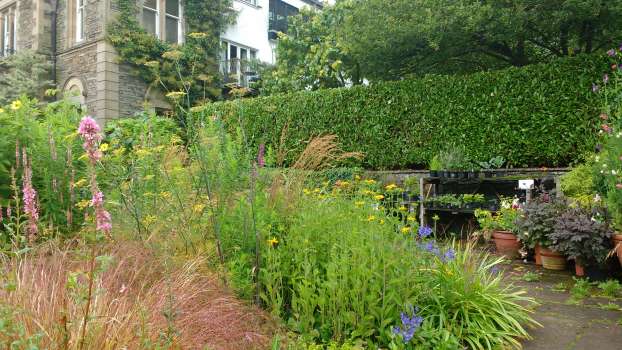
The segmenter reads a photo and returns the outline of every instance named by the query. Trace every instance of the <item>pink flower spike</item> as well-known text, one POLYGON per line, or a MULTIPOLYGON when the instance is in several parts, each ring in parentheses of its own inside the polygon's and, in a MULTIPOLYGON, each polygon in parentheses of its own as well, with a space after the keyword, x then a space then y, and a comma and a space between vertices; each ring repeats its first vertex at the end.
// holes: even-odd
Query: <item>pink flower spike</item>
POLYGON ((616 188, 618 189, 622 189, 622 183, 618 183, 617 185, 616 183, 616 188))

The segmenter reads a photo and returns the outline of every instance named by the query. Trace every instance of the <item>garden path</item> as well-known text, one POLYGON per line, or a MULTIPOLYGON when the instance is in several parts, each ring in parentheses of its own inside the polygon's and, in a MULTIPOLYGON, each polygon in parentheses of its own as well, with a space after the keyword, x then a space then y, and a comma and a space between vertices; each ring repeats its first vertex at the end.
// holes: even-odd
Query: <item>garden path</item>
POLYGON ((537 299, 540 304, 535 310, 534 318, 544 327, 529 330, 534 340, 525 341, 523 345, 525 350, 622 350, 622 298, 614 299, 597 296, 597 288, 590 290, 590 296, 579 301, 572 301, 570 290, 574 283, 571 273, 566 271, 559 272, 545 270, 532 264, 524 263, 518 261, 506 266, 506 278, 514 284, 525 288, 529 295, 537 299), (530 282, 525 280, 534 277, 534 273, 540 275, 539 280, 530 282))

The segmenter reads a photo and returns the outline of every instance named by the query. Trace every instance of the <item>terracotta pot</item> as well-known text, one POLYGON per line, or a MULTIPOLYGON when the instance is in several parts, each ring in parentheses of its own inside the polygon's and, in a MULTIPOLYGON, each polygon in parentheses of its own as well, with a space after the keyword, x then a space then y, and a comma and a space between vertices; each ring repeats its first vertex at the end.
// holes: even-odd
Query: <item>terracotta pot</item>
POLYGON ((621 265, 622 265, 622 234, 615 234, 612 236, 612 240, 615 250, 616 250, 616 254, 621 265))
POLYGON ((516 259, 519 255, 520 243, 515 235, 508 231, 493 231, 492 236, 493 240, 494 240, 497 252, 503 255, 509 259, 516 259))
POLYGON ((575 272, 576 276, 580 277, 584 277, 585 275, 585 269, 583 265, 579 262, 575 260, 575 272))
POLYGON ((546 269, 555 270, 564 270, 566 265, 566 260, 564 256, 557 252, 551 250, 547 248, 541 247, 540 252, 542 260, 543 267, 546 269))
POLYGON ((543 265, 542 264, 541 256, 540 252, 541 248, 539 243, 538 242, 535 246, 534 250, 535 250, 534 256, 535 258, 535 264, 539 266, 543 265))

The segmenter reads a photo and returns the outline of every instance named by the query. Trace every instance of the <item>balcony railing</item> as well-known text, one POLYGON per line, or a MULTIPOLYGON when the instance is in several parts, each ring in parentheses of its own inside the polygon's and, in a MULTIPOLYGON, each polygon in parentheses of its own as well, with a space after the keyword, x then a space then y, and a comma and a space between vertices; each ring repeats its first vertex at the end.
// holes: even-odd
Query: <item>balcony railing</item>
POLYGON ((240 59, 232 59, 221 62, 221 68, 225 81, 225 83, 229 84, 233 83, 241 87, 249 87, 249 83, 257 76, 257 72, 253 68, 252 62, 248 60, 240 59))

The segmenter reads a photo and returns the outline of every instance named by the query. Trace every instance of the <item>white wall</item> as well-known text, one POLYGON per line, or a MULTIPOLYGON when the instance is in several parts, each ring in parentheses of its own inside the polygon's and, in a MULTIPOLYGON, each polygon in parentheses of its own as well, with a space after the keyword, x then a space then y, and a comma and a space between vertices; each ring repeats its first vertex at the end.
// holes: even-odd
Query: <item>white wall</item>
MULTIPOLYGON (((268 39, 268 30, 269 0, 256 0, 257 6, 248 3, 242 0, 233 0, 233 8, 238 12, 237 23, 233 25, 222 35, 222 39, 229 42, 257 50, 257 58, 262 61, 268 63, 274 63, 275 61, 273 50, 276 43, 272 42, 268 39)), ((299 8, 310 5, 300 0, 282 0, 295 7, 299 8)), ((329 0, 332 4, 335 0, 329 0)))

